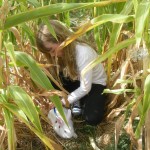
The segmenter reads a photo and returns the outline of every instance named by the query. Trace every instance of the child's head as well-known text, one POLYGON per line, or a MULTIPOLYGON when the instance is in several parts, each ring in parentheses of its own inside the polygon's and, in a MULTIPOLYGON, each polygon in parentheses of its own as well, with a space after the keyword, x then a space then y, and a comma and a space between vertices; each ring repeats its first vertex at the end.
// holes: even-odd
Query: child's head
POLYGON ((40 25, 39 28, 36 38, 36 41, 38 49, 47 56, 48 56, 47 58, 51 59, 55 59, 52 57, 57 56, 58 58, 58 62, 59 68, 63 71, 61 72, 65 72, 65 76, 67 76, 73 79, 77 76, 76 70, 75 51, 75 41, 71 43, 62 50, 58 51, 57 50, 57 49, 62 42, 67 38, 73 34, 73 32, 62 23, 60 21, 54 20, 50 20, 50 24, 54 30, 54 31, 56 35, 57 39, 50 33, 48 28, 47 25, 43 24, 40 25))
POLYGON ((66 39, 66 38, 73 34, 74 33, 70 31, 69 28, 67 28, 64 24, 59 21, 55 20, 50 20, 50 24, 54 30, 54 31, 56 35, 57 39, 50 33, 48 28, 47 25, 41 24, 38 31, 36 38, 36 40, 37 46, 40 51, 44 53, 48 53, 53 50, 58 48, 57 47, 66 39))

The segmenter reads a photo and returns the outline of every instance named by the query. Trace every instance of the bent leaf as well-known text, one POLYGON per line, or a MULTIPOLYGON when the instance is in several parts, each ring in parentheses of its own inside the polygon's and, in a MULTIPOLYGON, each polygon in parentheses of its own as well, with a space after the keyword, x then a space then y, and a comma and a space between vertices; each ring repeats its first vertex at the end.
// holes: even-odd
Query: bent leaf
POLYGON ((94 60, 90 63, 82 70, 81 75, 83 77, 87 71, 94 67, 99 63, 100 63, 106 59, 114 53, 115 53, 121 50, 126 47, 127 47, 132 44, 134 44, 136 40, 134 39, 136 38, 133 38, 126 40, 122 42, 121 42, 114 47, 111 48, 106 52, 102 55, 98 56, 98 58, 94 60))
POLYGON ((104 93, 108 93, 119 94, 119 95, 127 92, 135 92, 135 90, 133 89, 118 89, 114 90, 106 89, 105 88, 104 93))
POLYGON ((0 88, 1 88, 3 81, 3 60, 0 56, 0 88))
POLYGON ((139 46, 141 41, 144 29, 146 24, 146 20, 149 19, 150 6, 150 2, 144 2, 146 3, 142 3, 138 5, 138 9, 137 9, 135 17, 135 33, 137 46, 139 46))
POLYGON ((15 150, 16 148, 15 141, 16 143, 15 135, 14 122, 14 118, 11 112, 5 108, 3 108, 3 112, 6 125, 8 138, 8 148, 11 150, 15 150))
POLYGON ((66 46, 76 39, 80 36, 87 32, 88 31, 94 28, 107 22, 119 23, 123 23, 130 22, 134 20, 134 16, 130 15, 131 16, 126 15, 116 14, 104 14, 102 15, 97 17, 93 19, 81 26, 79 30, 74 33, 74 34, 69 37, 62 43, 58 49, 59 50, 63 49, 66 46))
POLYGON ((42 128, 40 122, 38 113, 34 104, 31 98, 30 97, 21 87, 17 86, 9 86, 8 89, 8 93, 10 96, 16 103, 19 107, 26 115, 30 120, 36 128, 38 130, 42 132, 42 128))
POLYGON ((21 64, 29 68, 32 80, 38 85, 39 85, 43 88, 48 90, 50 89, 54 89, 46 75, 44 73, 36 63, 34 59, 31 56, 24 52, 15 51, 15 54, 17 63, 21 64))
POLYGON ((23 116, 25 116, 24 113, 19 109, 21 108, 19 108, 13 104, 7 103, 2 103, 3 107, 7 108, 8 110, 24 123, 28 126, 26 127, 29 127, 31 130, 32 131, 40 138, 42 142, 52 150, 57 150, 55 149, 60 150, 62 150, 62 147, 60 146, 52 140, 45 136, 44 133, 31 126, 30 123, 25 119, 27 118, 23 116))
POLYGON ((147 115, 150 108, 150 75, 148 75, 145 81, 144 88, 144 97, 143 101, 142 112, 140 114, 140 121, 136 129, 135 134, 136 138, 139 138, 140 137, 140 133, 142 132, 140 132, 143 125, 145 121, 145 119, 147 115))
MULTIPOLYGON (((27 54, 23 52, 15 51, 16 59, 16 60, 20 65, 20 63, 24 66, 28 67, 29 69, 32 80, 38 85, 47 90, 51 90, 55 88, 51 85, 51 84, 50 80, 48 78, 42 70, 37 64, 33 58, 27 54)), ((59 112, 63 118, 66 123, 67 123, 67 121, 65 117, 64 113, 60 99, 57 95, 53 95, 55 96, 51 96, 50 99, 54 104, 57 108, 59 112)))
POLYGON ((4 26, 4 29, 6 29, 21 23, 31 20, 43 17, 45 17, 59 13, 61 13, 63 12, 77 9, 88 8, 100 6, 104 6, 109 5, 113 3, 121 2, 125 2, 126 0, 118 0, 116 1, 104 1, 92 3, 62 3, 52 4, 49 6, 39 7, 35 9, 25 12, 11 16, 7 18, 6 19, 4 26))

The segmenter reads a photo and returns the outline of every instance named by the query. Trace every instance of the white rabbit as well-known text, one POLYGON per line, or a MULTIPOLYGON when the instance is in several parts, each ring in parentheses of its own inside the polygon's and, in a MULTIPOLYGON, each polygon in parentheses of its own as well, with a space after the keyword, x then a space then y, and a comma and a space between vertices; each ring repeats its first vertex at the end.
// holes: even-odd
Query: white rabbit
POLYGON ((64 109, 64 113, 66 117, 68 123, 68 127, 67 125, 64 121, 56 108, 54 108, 50 110, 48 114, 48 118, 49 118, 52 124, 54 130, 60 137, 68 139, 73 137, 76 138, 77 138, 77 136, 74 130, 73 125, 71 111, 70 109, 62 108, 64 109))

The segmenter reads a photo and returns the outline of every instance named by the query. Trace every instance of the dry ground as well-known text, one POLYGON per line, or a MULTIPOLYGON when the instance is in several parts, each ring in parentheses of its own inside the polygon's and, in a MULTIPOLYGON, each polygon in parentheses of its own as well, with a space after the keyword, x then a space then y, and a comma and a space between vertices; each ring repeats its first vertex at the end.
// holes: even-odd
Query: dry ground
MULTIPOLYGON (((57 136, 54 132, 52 128, 48 123, 43 120, 40 122, 42 122, 42 126, 46 135, 55 141, 63 146, 63 150, 100 150, 104 149, 107 150, 111 150, 111 144, 114 144, 112 138, 113 140, 114 132, 114 123, 106 123, 104 122, 99 125, 100 126, 94 127, 90 126, 85 124, 80 118, 76 118, 75 120, 74 118, 74 124, 75 132, 77 133, 78 137, 78 138, 67 139, 63 139, 57 136)), ((45 150, 45 148, 43 144, 37 136, 33 133, 24 125, 22 123, 16 122, 15 127, 16 125, 17 141, 17 149, 15 150, 45 150)))

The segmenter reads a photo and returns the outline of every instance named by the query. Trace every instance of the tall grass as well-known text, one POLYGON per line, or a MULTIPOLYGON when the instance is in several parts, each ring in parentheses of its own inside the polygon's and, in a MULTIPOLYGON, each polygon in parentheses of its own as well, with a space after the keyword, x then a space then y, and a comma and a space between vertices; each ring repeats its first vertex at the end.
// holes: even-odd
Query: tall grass
MULTIPOLYGON (((16 148, 16 144, 14 128, 14 117, 26 124, 26 126, 38 136, 49 149, 62 149, 62 147, 46 136, 44 132, 39 118, 42 114, 40 106, 46 99, 49 103, 53 102, 65 120, 65 119, 59 97, 65 94, 62 92, 61 94, 56 92, 52 93, 51 90, 55 90, 51 84, 47 76, 45 61, 42 56, 37 50, 35 43, 35 34, 37 26, 40 22, 44 22, 48 24, 48 20, 50 18, 58 19, 70 26, 76 26, 78 29, 75 34, 67 39, 61 44, 60 49, 61 49, 80 36, 86 36, 93 35, 98 48, 99 57, 90 64, 83 70, 82 75, 99 63, 104 61, 107 72, 109 89, 105 90, 105 92, 122 95, 124 95, 124 99, 129 99, 129 93, 131 96, 131 100, 125 101, 124 106, 123 113, 126 114, 125 108, 131 108, 126 111, 130 112, 129 120, 126 126, 126 130, 132 139, 132 143, 141 147, 141 143, 137 141, 142 140, 142 134, 147 133, 149 120, 147 116, 149 111, 149 92, 148 88, 149 84, 149 60, 147 65, 145 65, 144 59, 149 57, 149 53, 145 56, 143 53, 150 47, 149 22, 150 2, 146 0, 139 1, 137 0, 122 0, 104 1, 96 2, 96 0, 84 1, 78 1, 74 0, 70 1, 59 1, 55 0, 49 1, 40 1, 34 0, 20 1, 9 1, 5 0, 0 3, 1 6, 0 11, 0 79, 0 96, 1 112, 3 115, 3 119, 2 126, 8 130, 7 134, 8 136, 8 147, 12 150, 16 148), (142 65, 142 70, 138 65, 135 69, 132 55, 136 53, 138 58, 138 51, 143 54, 142 65), (137 116, 139 118, 139 122, 134 132, 132 123, 137 116), (79 19, 75 17, 78 11, 82 13, 79 19), (118 89, 111 89, 115 84, 119 85, 118 89), (84 21, 80 27, 81 17, 84 21), (89 15, 89 19, 85 20, 87 15, 89 15), (117 82, 114 84, 113 78, 117 82), (69 17, 74 15, 75 19, 71 17, 69 17), (143 69, 144 73, 140 73, 143 69)), ((145 142, 146 148, 149 148, 149 136, 145 136, 145 142)), ((117 104, 115 96, 110 105, 113 106, 117 104)), ((49 24, 49 31, 55 36, 54 31, 49 24)), ((4 149, 4 145, 1 145, 1 149, 4 149)))

